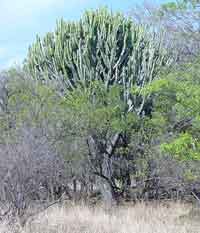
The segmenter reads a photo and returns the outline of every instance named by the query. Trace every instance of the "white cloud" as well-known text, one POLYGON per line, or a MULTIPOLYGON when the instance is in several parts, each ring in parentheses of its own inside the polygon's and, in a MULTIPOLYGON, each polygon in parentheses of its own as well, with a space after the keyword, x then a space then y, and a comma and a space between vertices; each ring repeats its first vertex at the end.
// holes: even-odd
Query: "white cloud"
POLYGON ((1 59, 6 56, 7 52, 6 48, 2 47, 0 47, 0 59, 1 59))
POLYGON ((22 63, 24 59, 24 58, 23 54, 21 57, 20 55, 18 56, 8 57, 7 59, 3 60, 0 64, 0 73, 1 71, 2 70, 7 69, 13 66, 21 66, 22 63))
POLYGON ((17 56, 15 57, 10 58, 7 62, 6 60, 6 64, 5 62, 4 67, 5 69, 10 67, 13 66, 20 66, 22 64, 23 58, 24 57, 17 56))
POLYGON ((79 5, 85 3, 89 0, 0 0, 0 19, 9 20, 9 21, 18 18, 22 18, 25 16, 30 16, 42 10, 46 10, 50 8, 58 8, 62 7, 69 8, 76 6, 81 6, 79 5))
POLYGON ((37 33, 44 32, 50 29, 48 28, 44 28, 47 24, 48 21, 53 22, 50 20, 59 17, 63 16, 58 14, 64 10, 70 14, 86 4, 94 0, 0 0, 0 68, 9 66, 17 61, 21 61, 24 56, 25 52, 25 48, 33 39, 33 35, 37 30, 37 33), (40 21, 44 18, 45 23, 40 21))
POLYGON ((63 5, 64 1, 65 0, 0 0, 0 18, 1 22, 5 23, 16 23, 16 20, 23 20, 27 17, 29 17, 29 18, 33 16, 38 12, 42 10, 46 10, 50 8, 59 7, 63 5))

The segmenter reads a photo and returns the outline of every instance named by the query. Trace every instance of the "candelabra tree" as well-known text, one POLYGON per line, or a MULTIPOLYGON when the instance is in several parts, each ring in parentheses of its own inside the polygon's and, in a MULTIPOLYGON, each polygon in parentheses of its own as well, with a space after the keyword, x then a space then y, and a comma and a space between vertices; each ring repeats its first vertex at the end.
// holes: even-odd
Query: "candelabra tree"
POLYGON ((118 193, 125 189, 124 187, 130 184, 129 167, 124 161, 127 162, 130 156, 126 156, 128 153, 129 131, 136 132, 139 130, 138 123, 141 119, 151 115, 152 105, 153 101, 150 95, 141 95, 142 88, 153 81, 162 67, 170 64, 167 54, 162 45, 162 36, 157 32, 150 31, 147 27, 134 24, 131 19, 124 17, 122 14, 109 12, 107 9, 99 9, 95 11, 87 11, 79 21, 75 22, 66 22, 63 20, 57 21, 57 26, 55 32, 47 33, 44 38, 37 37, 35 43, 30 47, 25 66, 35 79, 39 79, 45 82, 56 82, 60 93, 64 98, 63 106, 66 107, 68 114, 74 115, 71 127, 75 129, 75 133, 79 136, 85 132, 89 155, 89 161, 92 172, 98 177, 101 191, 104 198, 108 203, 113 203, 116 199, 118 193), (120 176, 116 175, 116 167, 121 171, 120 176), (121 184, 116 181, 120 177, 121 184))

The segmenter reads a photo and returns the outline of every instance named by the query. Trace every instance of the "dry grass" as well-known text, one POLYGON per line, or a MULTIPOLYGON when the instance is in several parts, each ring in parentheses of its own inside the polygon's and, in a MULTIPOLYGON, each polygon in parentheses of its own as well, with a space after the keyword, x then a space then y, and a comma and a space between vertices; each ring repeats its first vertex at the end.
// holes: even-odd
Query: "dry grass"
MULTIPOLYGON (((47 211, 41 214, 31 222, 26 225, 25 229, 19 231, 22 233, 200 233, 200 225, 191 218, 187 217, 191 207, 183 204, 174 203, 169 205, 162 205, 150 204, 152 205, 138 204, 130 207, 118 207, 110 212, 101 207, 90 208, 85 206, 57 207, 53 207, 47 211)), ((0 227, 0 233, 14 233, 13 229, 8 229, 8 226, 2 224, 0 227)))

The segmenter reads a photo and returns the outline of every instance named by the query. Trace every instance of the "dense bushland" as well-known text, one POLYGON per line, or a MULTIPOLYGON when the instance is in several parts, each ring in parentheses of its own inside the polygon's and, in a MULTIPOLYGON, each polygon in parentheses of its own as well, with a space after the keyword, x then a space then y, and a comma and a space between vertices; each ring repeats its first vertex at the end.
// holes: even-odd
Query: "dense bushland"
POLYGON ((199 178, 200 142, 200 61, 198 53, 199 39, 199 2, 187 1, 180 2, 165 4, 156 8, 148 9, 148 15, 144 14, 138 18, 133 10, 133 17, 128 18, 119 13, 112 13, 107 9, 102 8, 95 11, 89 11, 77 22, 58 21, 55 31, 47 34, 44 38, 37 37, 36 41, 30 47, 22 68, 14 68, 1 73, 0 84, 0 195, 0 203, 2 203, 2 218, 7 217, 11 222, 17 215, 21 220, 22 226, 29 217, 35 215, 39 210, 34 211, 33 203, 38 203, 41 211, 51 205, 65 199, 95 203, 101 199, 110 207, 124 201, 175 199, 191 200, 192 196, 197 199, 200 192, 199 178))

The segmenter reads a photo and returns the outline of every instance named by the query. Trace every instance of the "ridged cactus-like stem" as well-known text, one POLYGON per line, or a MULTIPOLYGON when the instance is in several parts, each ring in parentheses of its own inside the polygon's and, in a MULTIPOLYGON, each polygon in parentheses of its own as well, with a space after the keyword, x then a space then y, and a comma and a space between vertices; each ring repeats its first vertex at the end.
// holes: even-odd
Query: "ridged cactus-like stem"
POLYGON ((98 80, 104 82, 106 90, 113 85, 119 85, 123 87, 123 93, 124 101, 130 105, 129 111, 136 110, 139 114, 142 108, 142 104, 145 100, 138 100, 138 96, 132 96, 130 91, 133 86, 142 87, 153 80, 159 70, 166 61, 166 54, 163 50, 160 38, 154 33, 149 32, 145 27, 136 25, 129 19, 118 13, 111 13, 106 9, 100 9, 95 11, 88 11, 78 22, 66 22, 63 20, 58 21, 55 32, 47 34, 43 39, 37 38, 35 43, 30 47, 26 63, 26 65, 33 76, 39 78, 58 79, 62 77, 66 90, 70 91, 79 86, 86 88, 90 86, 93 81, 98 80))

